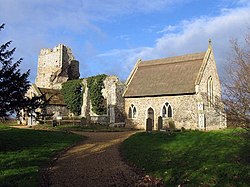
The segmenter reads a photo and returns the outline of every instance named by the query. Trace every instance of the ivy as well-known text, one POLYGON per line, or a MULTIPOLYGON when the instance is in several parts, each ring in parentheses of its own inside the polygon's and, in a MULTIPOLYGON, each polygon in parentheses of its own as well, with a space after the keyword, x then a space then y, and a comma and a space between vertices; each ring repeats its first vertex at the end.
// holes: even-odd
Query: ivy
POLYGON ((81 79, 77 79, 79 80, 71 80, 64 83, 62 85, 61 93, 62 93, 64 101, 66 104, 68 109, 76 115, 80 115, 81 111, 82 101, 82 96, 85 88, 84 87, 81 79))
POLYGON ((103 74, 95 76, 93 76, 88 78, 87 81, 88 88, 89 90, 92 107, 92 111, 96 113, 97 115, 101 115, 105 114, 107 110, 106 107, 105 100, 102 94, 102 89, 104 88, 104 84, 103 82, 107 75, 103 74))

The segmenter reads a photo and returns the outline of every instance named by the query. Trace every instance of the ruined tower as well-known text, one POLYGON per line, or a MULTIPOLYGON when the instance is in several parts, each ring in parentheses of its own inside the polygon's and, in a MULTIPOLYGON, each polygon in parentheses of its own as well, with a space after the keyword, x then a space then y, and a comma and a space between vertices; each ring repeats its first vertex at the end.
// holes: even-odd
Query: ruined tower
POLYGON ((80 75, 79 72, 79 62, 75 60, 72 52, 70 48, 62 44, 60 44, 52 49, 41 49, 38 59, 38 67, 36 81, 35 83, 37 87, 55 89, 61 89, 61 84, 67 81, 67 80, 78 79, 80 75))

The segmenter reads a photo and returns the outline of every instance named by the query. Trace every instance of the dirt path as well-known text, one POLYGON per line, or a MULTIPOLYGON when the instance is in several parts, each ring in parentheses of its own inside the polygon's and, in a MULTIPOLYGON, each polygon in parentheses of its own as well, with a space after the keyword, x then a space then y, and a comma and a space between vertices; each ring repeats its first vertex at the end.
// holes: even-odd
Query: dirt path
POLYGON ((91 187, 119 186, 120 187, 135 186, 135 182, 140 178, 131 167, 125 164, 122 160, 118 149, 121 142, 135 132, 77 132, 77 133, 88 137, 88 139, 79 145, 74 147, 69 150, 58 159, 54 164, 49 173, 50 173, 49 182, 50 180, 50 186, 56 187, 66 186, 70 187, 74 186, 91 187))

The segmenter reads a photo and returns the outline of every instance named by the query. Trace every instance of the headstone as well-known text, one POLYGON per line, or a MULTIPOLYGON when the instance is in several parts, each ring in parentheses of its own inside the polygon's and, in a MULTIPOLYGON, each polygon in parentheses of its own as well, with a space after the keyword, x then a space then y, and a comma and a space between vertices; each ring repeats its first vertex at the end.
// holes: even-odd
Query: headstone
POLYGON ((57 121, 53 119, 52 122, 52 126, 55 127, 57 126, 57 121))
POLYGON ((86 125, 86 118, 82 117, 81 120, 81 125, 86 125))
POLYGON ((158 130, 162 129, 163 125, 163 121, 161 116, 159 116, 158 119, 158 130))
POLYGON ((146 130, 147 132, 151 132, 152 130, 152 126, 153 120, 150 118, 149 117, 146 121, 146 130))
POLYGON ((57 116, 56 119, 58 123, 58 125, 61 125, 62 117, 63 116, 57 116))
POLYGON ((169 120, 168 122, 169 126, 169 129, 175 129, 175 122, 173 120, 169 120))
POLYGON ((28 121, 28 125, 36 125, 36 121, 35 114, 36 113, 33 112, 29 113, 28 121))

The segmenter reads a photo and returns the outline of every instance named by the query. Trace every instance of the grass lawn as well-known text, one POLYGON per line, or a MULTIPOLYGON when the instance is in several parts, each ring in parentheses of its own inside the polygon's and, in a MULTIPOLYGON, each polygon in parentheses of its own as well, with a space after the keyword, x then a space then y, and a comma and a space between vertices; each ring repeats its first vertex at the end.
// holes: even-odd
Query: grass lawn
POLYGON ((39 172, 40 168, 46 166, 49 162, 53 155, 54 155, 61 150, 82 139, 79 135, 68 134, 64 132, 60 132, 44 131, 24 129, 17 129, 6 126, 0 124, 0 186, 38 186, 39 176, 39 172))
POLYGON ((162 133, 154 133, 150 134, 144 133, 137 133, 125 141, 122 145, 121 149, 126 160, 134 164, 138 167, 144 170, 146 174, 152 175, 163 179, 166 186, 176 186, 183 183, 186 186, 235 186, 250 186, 250 146, 249 137, 247 137, 243 130, 239 130, 227 129, 228 130, 207 132, 193 131, 189 131, 170 134, 162 133))

